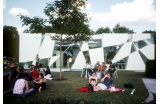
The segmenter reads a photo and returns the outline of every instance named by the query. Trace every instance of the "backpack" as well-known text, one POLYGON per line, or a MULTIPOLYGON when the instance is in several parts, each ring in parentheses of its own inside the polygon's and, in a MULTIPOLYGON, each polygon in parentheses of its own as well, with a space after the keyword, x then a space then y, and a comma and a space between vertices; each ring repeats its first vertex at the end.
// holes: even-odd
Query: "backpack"
POLYGON ((125 86, 123 87, 128 88, 133 88, 133 84, 131 83, 127 83, 123 85, 125 86))

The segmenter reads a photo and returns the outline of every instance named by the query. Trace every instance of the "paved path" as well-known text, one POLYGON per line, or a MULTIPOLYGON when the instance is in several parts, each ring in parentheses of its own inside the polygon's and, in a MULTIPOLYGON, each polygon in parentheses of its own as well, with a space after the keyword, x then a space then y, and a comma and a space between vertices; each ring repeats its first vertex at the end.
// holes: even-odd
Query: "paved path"
POLYGON ((154 79, 142 78, 143 82, 148 90, 149 94, 148 98, 144 101, 147 102, 147 103, 153 100, 154 100, 154 98, 152 94, 153 93, 157 94, 156 93, 156 79, 154 79))

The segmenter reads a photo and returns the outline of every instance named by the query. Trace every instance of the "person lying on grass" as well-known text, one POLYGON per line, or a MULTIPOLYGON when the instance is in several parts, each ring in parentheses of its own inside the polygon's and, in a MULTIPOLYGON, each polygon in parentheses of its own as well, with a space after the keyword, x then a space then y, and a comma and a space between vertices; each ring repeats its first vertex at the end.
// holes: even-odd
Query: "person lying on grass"
POLYGON ((38 89, 38 92, 41 93, 42 89, 46 89, 46 77, 45 79, 42 73, 40 73, 38 78, 33 80, 34 84, 35 84, 35 88, 38 89))
POLYGON ((97 86, 94 87, 94 91, 106 90, 110 88, 110 87, 113 83, 114 81, 110 73, 106 74, 101 80, 101 84, 100 82, 97 86))

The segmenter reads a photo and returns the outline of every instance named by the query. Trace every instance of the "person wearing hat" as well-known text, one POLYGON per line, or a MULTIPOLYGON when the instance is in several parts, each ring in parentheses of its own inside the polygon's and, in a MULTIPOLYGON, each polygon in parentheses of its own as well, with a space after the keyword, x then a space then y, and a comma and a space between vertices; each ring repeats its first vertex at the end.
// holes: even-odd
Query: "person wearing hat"
POLYGON ((41 73, 40 73, 38 78, 33 80, 33 81, 35 85, 35 89, 38 89, 38 92, 41 93, 42 89, 46 89, 46 78, 43 77, 45 76, 41 73))

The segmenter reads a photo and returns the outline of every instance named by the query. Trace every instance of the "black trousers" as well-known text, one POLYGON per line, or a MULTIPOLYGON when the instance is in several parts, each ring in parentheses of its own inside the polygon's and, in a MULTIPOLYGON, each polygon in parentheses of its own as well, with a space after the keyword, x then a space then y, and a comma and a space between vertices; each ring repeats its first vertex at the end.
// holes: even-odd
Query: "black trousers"
POLYGON ((39 87, 42 87, 42 89, 46 89, 46 83, 39 84, 35 83, 34 84, 35 89, 39 89, 39 87))

